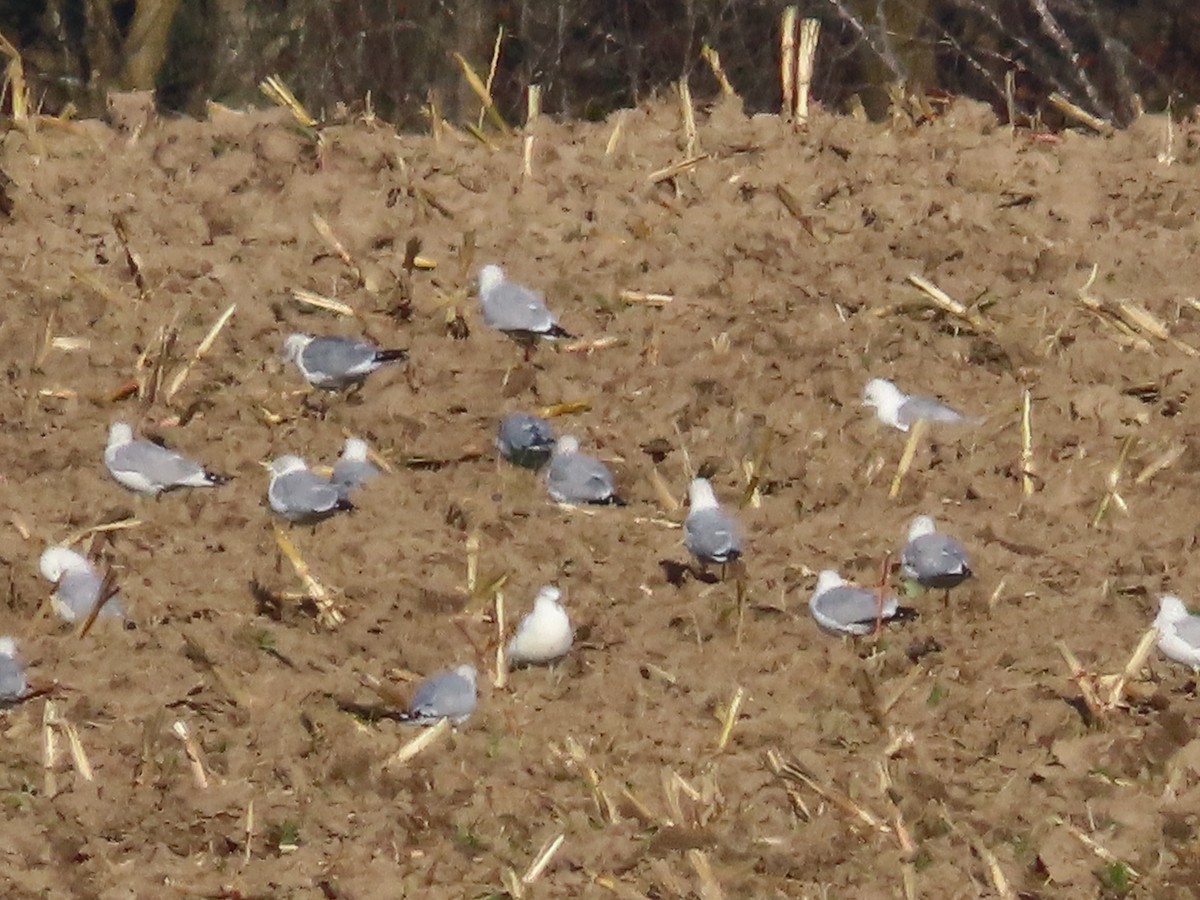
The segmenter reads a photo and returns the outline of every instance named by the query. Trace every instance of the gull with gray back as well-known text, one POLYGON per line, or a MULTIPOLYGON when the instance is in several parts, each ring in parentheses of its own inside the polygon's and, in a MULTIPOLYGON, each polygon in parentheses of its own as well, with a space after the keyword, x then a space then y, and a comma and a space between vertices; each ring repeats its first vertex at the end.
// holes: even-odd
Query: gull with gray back
POLYGON ((364 340, 341 336, 313 336, 296 332, 285 339, 283 357, 293 362, 309 384, 319 389, 335 391, 362 384, 368 376, 386 364, 408 360, 408 352, 403 349, 384 349, 364 340))
POLYGON ((214 487, 228 482, 228 477, 211 472, 198 463, 181 454, 147 440, 135 438, 131 427, 125 422, 116 422, 110 426, 104 461, 112 477, 125 487, 141 494, 156 496, 162 493, 184 487, 214 487))
POLYGON ((271 475, 267 493, 269 504, 272 510, 290 522, 306 524, 314 524, 339 512, 353 510, 353 505, 330 481, 310 470, 302 458, 292 455, 285 455, 274 460, 268 465, 271 475))
POLYGON ((552 452, 547 474, 547 490, 551 497, 558 502, 568 504, 625 505, 624 501, 617 495, 613 478, 606 465, 597 458, 580 452, 578 438, 567 435, 558 439, 552 452))
POLYGON ((420 683, 401 721, 422 725, 433 724, 446 717, 456 726, 466 721, 477 706, 476 682, 478 673, 473 665, 460 665, 454 669, 436 673, 429 676, 420 683))

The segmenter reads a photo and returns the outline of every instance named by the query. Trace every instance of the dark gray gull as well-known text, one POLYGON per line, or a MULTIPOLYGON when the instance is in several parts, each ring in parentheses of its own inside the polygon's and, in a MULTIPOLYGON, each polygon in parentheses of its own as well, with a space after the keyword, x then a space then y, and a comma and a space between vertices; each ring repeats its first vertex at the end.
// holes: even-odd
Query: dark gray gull
POLYGON ((506 657, 511 665, 517 666, 549 663, 562 657, 570 650, 573 642, 573 633, 569 618, 561 602, 561 592, 556 586, 544 586, 537 592, 533 608, 520 622, 515 634, 506 648, 506 657))
POLYGON ((580 452, 578 438, 567 435, 559 438, 554 445, 547 473, 547 490, 551 497, 558 502, 569 504, 626 505, 617 494, 612 476, 605 464, 596 458, 580 452))
POLYGON ((474 666, 467 664, 428 676, 419 685, 413 696, 408 709, 401 717, 401 721, 423 725, 434 724, 443 718, 450 719, 453 725, 459 725, 466 721, 477 706, 476 684, 477 672, 474 666))
POLYGON ((910 525, 907 542, 901 553, 901 569, 903 576, 914 581, 923 587, 948 591, 973 576, 964 546, 954 537, 937 531, 933 518, 922 515, 914 518, 910 525))
POLYGON ((869 380, 863 391, 863 404, 874 409, 881 422, 905 432, 920 419, 930 423, 949 423, 968 424, 976 421, 931 397, 905 394, 893 382, 880 378, 869 380))
POLYGON ((740 530, 734 518, 721 509, 710 482, 703 478, 694 478, 689 485, 689 500, 690 510, 683 524, 683 542, 688 551, 704 566, 714 562, 723 566, 741 557, 741 543, 740 530))
POLYGON ((408 357, 407 349, 383 349, 368 341, 342 336, 313 336, 296 332, 285 339, 283 355, 294 363, 310 385, 321 389, 334 391, 362 384, 370 374, 388 363, 405 361, 408 357))
POLYGON ((1153 625, 1158 632, 1157 646, 1168 658, 1196 670, 1200 670, 1200 617, 1190 613, 1181 599, 1173 595, 1162 595, 1160 599, 1160 608, 1153 625))
POLYGON ((29 686, 26 678, 24 666, 18 656, 15 639, 9 636, 0 636, 0 704, 13 704, 23 699, 29 693, 29 686))
POLYGON ((350 436, 346 441, 341 455, 333 467, 330 481, 342 497, 348 498, 352 492, 380 474, 380 470, 368 460, 368 446, 365 440, 350 436))
POLYGON ((214 487, 228 482, 228 477, 211 472, 198 463, 181 454, 144 439, 136 439, 130 426, 123 422, 115 422, 110 427, 104 458, 106 467, 115 480, 130 490, 143 494, 156 496, 164 492, 185 487, 214 487))
POLYGON ((482 268, 479 275, 479 293, 482 315, 486 325, 505 334, 525 347, 527 356, 531 346, 539 340, 573 337, 559 325, 555 317, 546 306, 543 294, 518 283, 508 281, 500 265, 490 264, 482 268))
POLYGON ((496 445, 502 457, 516 465, 535 470, 544 466, 549 459, 555 443, 555 438, 550 422, 540 417, 522 411, 506 415, 501 419, 496 440, 496 445))
POLYGON ((353 504, 339 493, 338 489, 329 481, 309 469, 302 458, 292 455, 285 455, 274 460, 266 467, 272 472, 267 494, 270 507, 279 515, 294 523, 313 524, 341 511, 353 510, 353 504))
MULTIPOLYGON (((50 602, 55 613, 67 622, 86 621, 100 599, 103 580, 86 557, 66 547, 54 546, 46 549, 39 559, 39 570, 43 577, 56 586, 50 602)), ((118 595, 114 594, 107 599, 97 615, 101 618, 124 618, 124 611, 118 595)))
POLYGON ((819 626, 824 630, 832 633, 858 636, 870 634, 876 629, 877 623, 916 617, 915 609, 900 606, 896 598, 890 595, 883 598, 881 605, 878 592, 847 584, 835 570, 824 570, 819 574, 817 584, 809 603, 810 611, 819 626))

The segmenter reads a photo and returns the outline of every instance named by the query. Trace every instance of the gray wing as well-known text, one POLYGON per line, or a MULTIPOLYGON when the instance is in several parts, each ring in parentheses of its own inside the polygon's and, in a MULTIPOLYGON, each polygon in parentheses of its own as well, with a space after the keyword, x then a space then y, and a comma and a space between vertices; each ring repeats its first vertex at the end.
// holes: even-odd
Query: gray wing
POLYGON ((961 413, 933 398, 915 395, 909 397, 905 403, 899 408, 898 415, 899 421, 908 428, 918 420, 924 420, 931 423, 960 423, 967 420, 961 413))
POLYGON ((304 369, 315 376, 334 380, 364 376, 378 367, 377 356, 380 349, 367 342, 351 338, 333 336, 317 337, 307 345, 301 355, 304 369))
POLYGON ((907 544, 902 552, 901 563, 905 575, 926 587, 952 587, 969 577, 971 573, 965 548, 958 540, 948 535, 933 533, 920 536, 907 544))
MULTIPOLYGON (((55 593, 56 609, 59 615, 67 621, 83 621, 90 615, 100 595, 102 580, 94 571, 68 571, 59 582, 55 593)), ((124 617, 124 612, 119 596, 114 596, 105 603, 98 615, 103 618, 124 617)))
POLYGON ((476 693, 473 685, 456 672, 450 671, 432 675, 420 684, 410 703, 409 713, 412 718, 418 721, 429 721, 441 718, 449 718, 459 722, 463 721, 474 711, 476 704, 476 693))
POLYGON ((361 460, 338 459, 333 468, 332 476, 330 480, 335 489, 344 497, 354 490, 379 474, 379 469, 369 461, 361 460))
POLYGON ((606 466, 599 460, 583 454, 573 454, 552 460, 548 478, 548 490, 553 498, 562 502, 602 503, 615 495, 615 486, 611 475, 606 466))
POLYGON ((484 321, 489 326, 501 331, 540 333, 552 331, 557 322, 546 306, 542 295, 522 285, 506 281, 498 285, 481 297, 481 304, 484 321))
POLYGON ((109 456, 110 467, 113 471, 140 474, 152 483, 166 487, 206 483, 208 478, 204 468, 198 463, 178 453, 148 441, 138 440, 115 448, 109 456))
POLYGON ((740 554, 740 539, 738 526, 732 517, 717 509, 704 509, 692 511, 685 520, 683 530, 684 543, 689 552, 701 560, 707 562, 725 563, 738 558, 740 554))
MULTIPOLYGON (((865 633, 863 629, 873 627, 878 609, 878 599, 874 592, 851 586, 843 586, 829 590, 810 602, 810 606, 817 620, 836 629, 856 633, 865 633)), ((898 605, 896 598, 889 596, 884 599, 882 618, 886 620, 895 615, 898 605)))
POLYGON ((0 702, 11 703, 21 699, 28 691, 28 685, 23 667, 19 661, 10 657, 0 656, 0 702))
POLYGON ((522 413, 517 413, 504 417, 501 421, 496 444, 503 457, 520 465, 532 465, 536 467, 544 463, 552 449, 555 439, 550 424, 545 420, 533 415, 522 413))
POLYGON ((1175 624, 1175 629, 1178 636, 1194 648, 1200 649, 1200 617, 1194 616, 1190 617, 1175 624))
POLYGON ((298 519, 326 515, 335 511, 343 500, 338 491, 330 482, 308 470, 302 470, 289 473, 273 480, 269 489, 269 500, 274 510, 289 518, 298 519))

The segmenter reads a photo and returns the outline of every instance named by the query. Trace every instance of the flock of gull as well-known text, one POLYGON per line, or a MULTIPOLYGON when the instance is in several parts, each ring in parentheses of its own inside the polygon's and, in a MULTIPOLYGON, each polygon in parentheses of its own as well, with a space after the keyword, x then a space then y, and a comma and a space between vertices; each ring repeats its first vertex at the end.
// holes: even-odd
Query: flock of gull
MULTIPOLYGON (((583 452, 575 435, 556 436, 550 423, 539 416, 518 411, 501 418, 495 442, 500 456, 518 467, 544 472, 547 495, 561 504, 625 505, 605 462, 583 452)), ((370 460, 367 442, 350 436, 328 477, 310 468, 302 457, 287 454, 270 461, 267 499, 270 510, 288 522, 312 525, 354 507, 352 495, 381 472, 370 460)), ((128 423, 111 424, 103 462, 114 480, 133 492, 154 497, 174 490, 218 487, 229 480, 175 450, 136 436, 128 423)), ((407 352, 348 337, 293 334, 285 340, 282 351, 311 387, 332 392, 360 389, 373 371, 407 359, 407 352)), ((846 582, 836 570, 820 571, 808 608, 822 631, 851 637, 877 633, 884 623, 912 618, 916 613, 883 588, 863 588, 846 582)), ((527 355, 537 342, 570 336, 558 323, 541 293, 507 279, 499 265, 486 265, 479 273, 479 301, 484 323, 521 344, 527 355)), ((53 586, 50 606, 67 623, 126 617, 121 598, 85 556, 65 546, 51 546, 40 555, 39 571, 53 586)), ((695 477, 688 486, 689 510, 682 528, 683 544, 704 574, 711 564, 724 568, 743 556, 743 534, 735 517, 720 504, 708 479, 695 477)), ((949 591, 973 576, 966 549, 956 537, 938 531, 929 515, 914 518, 898 558, 902 577, 924 589, 949 591)), ((539 589, 531 611, 521 620, 506 649, 506 658, 513 667, 552 663, 570 652, 574 633, 558 587, 550 585, 539 589)), ((476 667, 465 664, 429 675, 417 687, 401 720, 426 725, 446 718, 459 725, 476 709, 476 667)), ((894 383, 877 377, 864 386, 863 401, 885 425, 906 432, 918 422, 947 425, 978 422, 934 398, 903 393, 894 383)), ((1156 620, 1159 648, 1171 659, 1200 670, 1200 622, 1176 596, 1162 596, 1156 620)), ((14 638, 0 636, 0 703, 17 703, 31 693, 14 638)))

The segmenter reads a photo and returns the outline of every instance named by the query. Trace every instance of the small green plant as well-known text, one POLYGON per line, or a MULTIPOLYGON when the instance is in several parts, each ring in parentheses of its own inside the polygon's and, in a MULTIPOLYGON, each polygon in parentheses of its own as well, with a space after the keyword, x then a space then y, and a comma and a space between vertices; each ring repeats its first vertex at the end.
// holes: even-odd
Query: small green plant
POLYGON ((1106 887, 1120 896, 1127 895, 1132 888, 1132 874, 1126 864, 1118 860, 1107 865, 1102 872, 1101 879, 1106 887))
POLYGON ((934 684, 927 698, 927 705, 931 706, 935 706, 944 698, 945 693, 939 684, 934 684))

